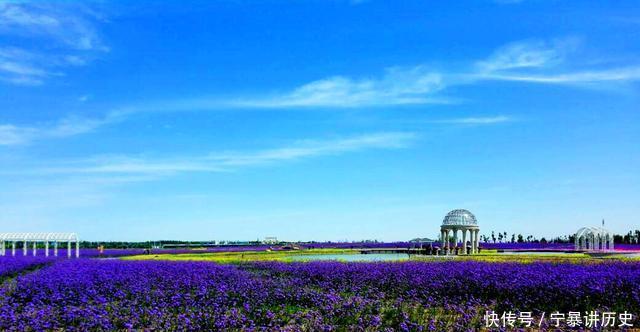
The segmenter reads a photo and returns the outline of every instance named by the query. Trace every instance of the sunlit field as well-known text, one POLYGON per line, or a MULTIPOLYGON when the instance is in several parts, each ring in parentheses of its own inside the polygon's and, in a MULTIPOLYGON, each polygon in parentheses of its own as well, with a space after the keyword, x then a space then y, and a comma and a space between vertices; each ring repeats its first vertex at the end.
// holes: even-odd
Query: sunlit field
MULTIPOLYGON (((592 258, 585 254, 509 255, 487 250, 478 255, 446 259, 429 256, 415 256, 400 262, 368 262, 348 263, 336 261, 290 262, 291 255, 360 255, 357 249, 324 249, 295 251, 179 252, 114 257, 69 259, 22 256, 1 258, 0 330, 110 330, 133 329, 169 330, 272 329, 297 331, 338 330, 378 330, 388 328, 396 330, 456 331, 484 328, 486 312, 531 312, 535 328, 554 329, 554 323, 544 317, 554 312, 640 312, 640 261, 592 258)), ((628 324, 640 325, 636 315, 628 324)), ((514 327, 526 327, 525 323, 516 322, 514 327)))

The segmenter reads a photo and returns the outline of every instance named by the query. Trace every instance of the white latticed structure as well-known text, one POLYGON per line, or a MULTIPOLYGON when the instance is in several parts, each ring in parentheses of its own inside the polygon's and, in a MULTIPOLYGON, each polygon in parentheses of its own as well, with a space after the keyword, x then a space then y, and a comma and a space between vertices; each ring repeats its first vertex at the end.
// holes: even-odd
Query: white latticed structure
POLYGON ((576 233, 575 238, 575 250, 590 250, 594 251, 607 250, 614 250, 614 241, 613 234, 609 231, 601 227, 584 227, 579 229, 576 233))
POLYGON ((8 245, 10 244, 11 248, 11 255, 16 256, 16 243, 23 243, 22 251, 25 257, 28 253, 28 248, 30 243, 32 244, 33 252, 32 251, 33 256, 37 256, 37 243, 44 243, 45 249, 45 256, 49 256, 49 248, 50 244, 53 244, 53 255, 58 257, 58 251, 59 243, 66 243, 67 247, 67 256, 72 257, 72 243, 75 247, 75 257, 79 257, 79 239, 76 233, 0 233, 0 256, 6 256, 7 254, 8 245))

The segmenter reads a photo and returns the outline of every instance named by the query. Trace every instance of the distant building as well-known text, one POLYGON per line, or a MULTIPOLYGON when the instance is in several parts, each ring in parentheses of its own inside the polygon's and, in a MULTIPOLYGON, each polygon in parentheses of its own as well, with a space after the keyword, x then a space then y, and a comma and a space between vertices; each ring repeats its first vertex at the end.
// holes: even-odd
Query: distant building
POLYGON ((415 238, 408 241, 411 243, 429 243, 436 242, 438 241, 433 239, 427 238, 415 238))
POLYGON ((263 241, 264 244, 277 244, 278 242, 278 241, 277 237, 265 237, 263 241))

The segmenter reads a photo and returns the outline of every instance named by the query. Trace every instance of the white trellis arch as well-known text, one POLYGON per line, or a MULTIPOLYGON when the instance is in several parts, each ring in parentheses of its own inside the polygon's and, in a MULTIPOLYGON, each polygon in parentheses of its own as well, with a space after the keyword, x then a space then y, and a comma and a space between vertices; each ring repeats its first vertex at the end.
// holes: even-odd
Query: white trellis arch
POLYGON ((614 250, 614 241, 613 234, 609 231, 601 227, 582 227, 576 232, 575 239, 575 250, 614 250))
POLYGON ((0 233, 0 256, 7 256, 7 245, 11 243, 11 255, 16 256, 16 244, 22 241, 23 245, 22 251, 25 257, 28 253, 28 244, 32 242, 33 256, 36 256, 37 243, 44 243, 45 247, 45 256, 49 256, 49 245, 53 243, 54 256, 58 256, 58 243, 67 243, 67 256, 72 258, 72 244, 75 244, 75 257, 79 257, 80 253, 79 248, 79 238, 76 233, 0 233))

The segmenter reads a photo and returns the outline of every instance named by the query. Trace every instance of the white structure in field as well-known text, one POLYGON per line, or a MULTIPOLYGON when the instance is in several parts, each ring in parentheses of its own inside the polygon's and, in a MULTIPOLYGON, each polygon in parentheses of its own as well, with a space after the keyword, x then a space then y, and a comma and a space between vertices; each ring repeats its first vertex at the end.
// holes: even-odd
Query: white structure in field
POLYGON ((25 257, 28 253, 29 244, 32 244, 33 256, 36 256, 38 243, 44 243, 45 249, 45 256, 49 256, 50 252, 50 244, 53 244, 53 255, 58 257, 58 251, 59 243, 66 243, 67 249, 67 256, 71 257, 74 250, 75 257, 79 257, 79 239, 76 233, 0 233, 0 256, 7 256, 8 245, 11 245, 11 255, 16 256, 16 243, 23 243, 22 251, 25 257), (72 244, 75 248, 72 250, 72 244))
POLYGON ((265 244, 277 244, 278 242, 277 237, 269 236, 271 237, 265 237, 264 241, 262 242, 265 244))
POLYGON ((583 227, 576 232, 575 239, 575 249, 578 250, 596 251, 607 250, 614 250, 614 241, 613 234, 608 230, 602 227, 583 227))
POLYGON ((441 231, 442 251, 448 255, 453 253, 455 254, 458 248, 458 231, 461 231, 462 238, 462 244, 457 254, 473 254, 478 253, 479 241, 479 227, 475 216, 467 210, 461 209, 457 209, 449 212, 445 217, 441 226, 441 231), (467 247, 467 231, 469 234, 469 241, 470 251, 467 247), (453 233, 453 248, 451 245, 451 238, 450 233, 453 233))

